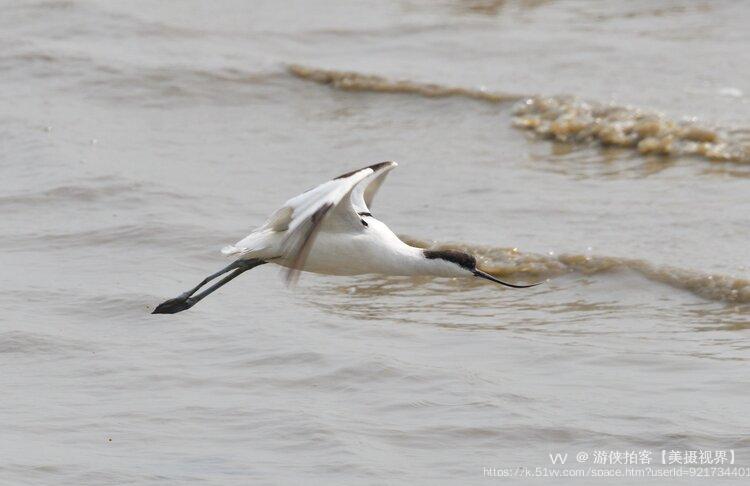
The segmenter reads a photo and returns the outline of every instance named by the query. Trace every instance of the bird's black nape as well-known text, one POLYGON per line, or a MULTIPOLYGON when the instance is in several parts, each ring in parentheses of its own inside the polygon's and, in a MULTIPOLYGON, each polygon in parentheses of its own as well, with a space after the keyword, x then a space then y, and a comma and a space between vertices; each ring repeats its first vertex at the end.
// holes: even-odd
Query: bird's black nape
POLYGON ((476 267, 476 259, 472 256, 466 253, 454 250, 422 250, 426 259, 441 259, 455 264, 469 271, 474 271, 476 267))
POLYGON ((158 305, 152 312, 152 314, 174 314, 188 309, 207 296, 216 290, 241 274, 255 267, 267 263, 259 259, 241 259, 234 262, 218 272, 212 274, 195 287, 175 298, 166 301, 158 305), (194 295, 197 291, 212 280, 230 271, 232 272, 204 291, 194 295))
POLYGON ((491 275, 476 268, 476 258, 466 253, 454 250, 422 250, 426 259, 441 259, 455 264, 463 268, 472 272, 475 276, 486 279, 505 286, 513 288, 526 288, 533 287, 543 282, 529 285, 520 285, 512 284, 502 281, 491 275))
POLYGON ((542 282, 537 283, 528 285, 520 285, 512 284, 502 281, 491 275, 475 268, 473 272, 475 276, 486 279, 505 286, 513 288, 527 288, 536 286, 541 284, 542 282))

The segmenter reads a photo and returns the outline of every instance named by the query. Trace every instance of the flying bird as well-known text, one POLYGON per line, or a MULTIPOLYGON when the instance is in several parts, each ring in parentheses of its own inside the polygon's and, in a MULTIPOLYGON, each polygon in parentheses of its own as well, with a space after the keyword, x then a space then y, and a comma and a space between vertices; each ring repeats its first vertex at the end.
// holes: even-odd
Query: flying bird
POLYGON ((346 173, 313 188, 289 200, 271 215, 264 224, 236 243, 221 249, 224 255, 236 258, 231 264, 204 279, 200 284, 175 298, 163 302, 154 309, 153 314, 174 314, 188 309, 213 292, 248 270, 267 263, 273 263, 286 268, 286 281, 291 284, 297 280, 301 271, 332 275, 380 274, 406 276, 423 275, 443 277, 479 277, 508 287, 526 288, 538 285, 518 285, 504 282, 477 268, 476 259, 467 253, 451 250, 430 250, 413 247, 400 240, 385 224, 374 217, 370 209, 374 197, 387 175, 398 164, 388 161, 346 173), (220 280, 198 293, 205 286, 223 275, 220 280))

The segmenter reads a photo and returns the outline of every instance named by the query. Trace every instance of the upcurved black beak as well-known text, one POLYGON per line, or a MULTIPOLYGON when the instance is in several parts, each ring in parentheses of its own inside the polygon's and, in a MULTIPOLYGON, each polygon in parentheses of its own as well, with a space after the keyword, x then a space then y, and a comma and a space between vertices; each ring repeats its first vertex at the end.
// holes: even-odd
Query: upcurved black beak
POLYGON ((541 282, 529 285, 519 285, 507 283, 500 280, 489 274, 477 269, 476 268, 473 272, 475 276, 486 279, 505 286, 513 288, 527 288, 537 286, 544 282, 541 282))

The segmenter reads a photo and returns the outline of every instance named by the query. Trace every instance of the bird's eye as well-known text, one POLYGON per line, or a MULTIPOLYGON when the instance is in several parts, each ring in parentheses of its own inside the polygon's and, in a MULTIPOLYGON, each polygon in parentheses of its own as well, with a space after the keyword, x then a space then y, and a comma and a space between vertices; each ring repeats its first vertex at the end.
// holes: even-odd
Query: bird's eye
POLYGON ((362 222, 363 226, 367 227, 369 226, 367 222, 363 219, 361 219, 361 224, 362 222))

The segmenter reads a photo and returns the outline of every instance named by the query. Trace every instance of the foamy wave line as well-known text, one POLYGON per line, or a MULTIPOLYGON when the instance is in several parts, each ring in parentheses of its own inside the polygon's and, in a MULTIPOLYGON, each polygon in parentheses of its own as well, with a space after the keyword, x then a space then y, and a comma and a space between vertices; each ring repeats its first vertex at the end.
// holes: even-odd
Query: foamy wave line
POLYGON ((288 69, 291 74, 299 78, 349 91, 413 94, 428 97, 450 97, 457 96, 495 103, 516 101, 513 111, 513 125, 517 128, 532 131, 540 136, 570 143, 598 143, 605 145, 631 148, 644 155, 652 154, 670 156, 698 156, 709 160, 740 163, 750 163, 750 146, 732 133, 725 130, 700 125, 694 121, 674 121, 656 112, 624 106, 584 101, 571 96, 531 96, 494 92, 481 89, 473 89, 414 82, 406 80, 392 80, 379 76, 343 71, 320 69, 291 64, 288 69))
POLYGON ((719 129, 702 126, 693 121, 677 121, 669 119, 660 113, 611 104, 588 102, 569 96, 556 96, 548 97, 536 96, 528 98, 515 106, 513 123, 515 127, 532 131, 540 136, 564 142, 597 142, 603 145, 633 148, 643 155, 698 156, 709 160, 740 163, 750 163, 750 147, 731 137, 729 133, 719 129))
POLYGON ((405 80, 392 80, 376 75, 369 75, 353 72, 317 69, 298 65, 289 65, 288 69, 290 73, 299 78, 331 86, 335 88, 350 91, 413 94, 434 98, 443 97, 463 97, 495 103, 523 100, 524 96, 520 95, 486 91, 481 89, 470 89, 459 87, 448 87, 435 84, 414 82, 405 80))
POLYGON ((644 260, 638 259, 572 254, 548 255, 520 252, 516 249, 479 246, 460 243, 437 243, 404 236, 400 236, 408 244, 422 248, 439 249, 454 249, 470 253, 477 257, 479 266, 484 270, 498 277, 509 277, 527 281, 549 278, 571 273, 590 275, 629 269, 640 274, 651 280, 690 292, 706 299, 736 303, 750 303, 750 280, 718 274, 713 274, 667 266, 655 265, 644 260))

